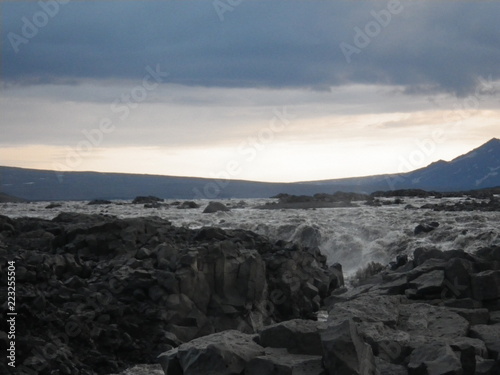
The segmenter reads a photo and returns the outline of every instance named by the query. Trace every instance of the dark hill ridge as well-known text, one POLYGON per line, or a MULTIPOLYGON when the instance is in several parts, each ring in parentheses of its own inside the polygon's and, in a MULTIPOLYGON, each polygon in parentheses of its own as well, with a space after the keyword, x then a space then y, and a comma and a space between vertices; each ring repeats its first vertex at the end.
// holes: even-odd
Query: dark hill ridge
POLYGON ((0 203, 15 203, 26 202, 26 200, 24 199, 13 196, 3 193, 0 192, 0 203))
POLYGON ((378 190, 415 189, 446 191, 473 190, 500 186, 500 139, 494 138, 477 148, 448 162, 442 160, 432 163, 428 166, 407 173, 380 175, 355 178, 306 182, 312 184, 324 186, 343 186, 342 190, 359 191, 372 192, 378 190))
POLYGON ((347 191, 363 193, 401 189, 418 189, 438 191, 462 191, 482 189, 500 186, 500 140, 494 138, 481 146, 448 162, 444 161, 437 161, 424 168, 401 174, 391 174, 330 180, 290 183, 268 183, 239 180, 229 181, 203 178, 92 172, 61 172, 5 167, 0 167, 0 191, 30 200, 79 200, 106 199, 131 199, 139 195, 151 195, 163 198, 181 199, 250 198, 265 198, 282 193, 297 195, 313 195, 319 193, 333 193, 337 191, 347 191))

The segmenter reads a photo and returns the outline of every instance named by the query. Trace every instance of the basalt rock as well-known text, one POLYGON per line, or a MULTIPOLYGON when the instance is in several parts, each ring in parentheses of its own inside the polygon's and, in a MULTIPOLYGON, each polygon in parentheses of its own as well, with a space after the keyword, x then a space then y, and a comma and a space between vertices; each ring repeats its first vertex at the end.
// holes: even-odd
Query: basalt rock
POLYGON ((132 202, 132 204, 150 204, 155 203, 162 202, 165 200, 154 196, 137 196, 132 202))
POLYGON ((230 210, 227 206, 220 202, 210 202, 204 210, 203 213, 213 213, 221 211, 224 212, 230 211, 230 210))
MULTIPOLYGON (((244 230, 223 230, 219 228, 190 229, 172 226, 168 221, 156 217, 119 219, 113 216, 62 213, 52 220, 0 217, 0 233, 2 244, 0 251, 1 283, 0 291, 6 295, 7 275, 4 271, 7 260, 15 260, 17 281, 16 290, 16 358, 20 373, 87 375, 117 373, 130 365, 144 363, 155 363, 158 355, 200 337, 229 330, 254 334, 267 325, 294 318, 304 319, 314 317, 328 295, 343 282, 341 270, 327 266, 325 257, 316 249, 304 248, 284 242, 273 243, 266 238, 244 230)), ((168 364, 172 374, 186 368, 203 368, 191 357, 193 350, 179 349, 179 357, 168 364)), ((227 359, 228 353, 237 349, 231 345, 219 350, 219 357, 227 359)), ((213 346, 207 345, 203 351, 197 351, 200 357, 213 355, 213 346)), ((231 360, 229 367, 239 371, 242 367, 231 360)), ((4 360, 0 365, 0 373, 7 373, 4 360)), ((7 304, 3 304, 0 311, 5 318, 7 304)), ((260 348, 254 356, 266 355, 260 348)), ((245 365, 253 359, 245 356, 245 365)), ((0 339, 7 335, 0 332, 0 339)))

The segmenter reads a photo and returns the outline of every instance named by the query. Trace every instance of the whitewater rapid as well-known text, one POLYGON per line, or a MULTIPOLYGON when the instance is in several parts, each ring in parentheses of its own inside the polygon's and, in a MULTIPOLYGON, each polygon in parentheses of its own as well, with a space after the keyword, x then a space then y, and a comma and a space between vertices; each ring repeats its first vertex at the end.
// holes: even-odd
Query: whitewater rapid
MULTIPOLYGON (((171 221, 174 225, 195 228, 206 226, 216 226, 227 229, 239 228, 253 231, 274 240, 294 241, 305 246, 318 246, 327 257, 330 264, 341 263, 347 278, 357 270, 372 261, 388 264, 399 254, 412 254, 414 250, 420 247, 448 250, 454 249, 472 252, 482 247, 500 245, 500 212, 438 212, 426 209, 404 209, 408 203, 417 208, 426 203, 437 203, 434 198, 404 198, 404 204, 378 207, 365 206, 361 203, 359 207, 339 208, 261 210, 253 208, 275 200, 267 199, 246 199, 244 208, 233 208, 228 212, 219 212, 212 214, 201 213, 209 201, 198 200, 199 209, 178 209, 174 206, 155 208, 145 208, 141 205, 133 205, 128 201, 117 201, 107 205, 89 205, 85 202, 58 202, 62 206, 50 209, 44 208, 51 202, 13 203, 0 203, 0 214, 12 217, 34 217, 52 219, 61 212, 96 213, 114 215, 120 218, 150 216, 158 216, 171 221), (440 227, 429 233, 414 234, 415 227, 420 223, 427 223, 437 221, 440 227)), ((230 207, 236 207, 241 200, 224 200, 230 207)), ((458 198, 449 198, 450 203, 458 198)))

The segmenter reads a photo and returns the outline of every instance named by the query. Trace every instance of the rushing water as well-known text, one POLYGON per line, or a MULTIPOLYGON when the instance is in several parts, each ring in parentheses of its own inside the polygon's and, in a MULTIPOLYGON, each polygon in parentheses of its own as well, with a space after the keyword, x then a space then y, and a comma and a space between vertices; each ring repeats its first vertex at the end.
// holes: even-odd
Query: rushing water
MULTIPOLYGON (((61 207, 47 209, 48 202, 18 203, 5 203, 0 205, 0 214, 12 217, 28 216, 52 219, 61 212, 100 213, 115 215, 121 218, 147 216, 157 216, 167 219, 175 225, 196 228, 204 226, 218 226, 224 228, 240 228, 250 230, 275 240, 279 239, 298 242, 306 246, 318 246, 327 257, 330 263, 340 262, 348 276, 371 261, 375 261, 385 264, 394 259, 397 254, 403 253, 410 254, 418 247, 433 247, 444 250, 458 249, 470 252, 485 246, 500 245, 500 212, 437 212, 425 209, 404 209, 407 204, 419 207, 426 203, 436 203, 436 199, 405 198, 403 204, 374 207, 362 205, 352 208, 291 209, 283 210, 262 210, 253 208, 273 200, 265 199, 248 199, 244 208, 235 208, 228 212, 220 212, 213 214, 201 213, 209 201, 196 201, 201 207, 197 209, 178 209, 174 206, 166 206, 158 208, 145 208, 141 205, 133 205, 128 201, 117 201, 107 205, 87 205, 87 202, 59 202, 61 207), (415 235, 413 230, 418 223, 437 221, 441 225, 430 233, 415 235)), ((224 202, 233 207, 237 206, 240 200, 225 200, 224 202)), ((457 198, 438 200, 453 203, 457 198)))

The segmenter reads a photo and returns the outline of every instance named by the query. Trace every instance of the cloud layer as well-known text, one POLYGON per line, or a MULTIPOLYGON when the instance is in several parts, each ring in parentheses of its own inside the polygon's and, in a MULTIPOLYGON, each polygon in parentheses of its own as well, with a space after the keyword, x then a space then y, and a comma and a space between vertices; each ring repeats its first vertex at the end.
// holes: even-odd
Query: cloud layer
POLYGON ((478 76, 500 79, 500 36, 497 25, 500 3, 494 2, 382 2, 330 2, 250 1, 231 6, 222 1, 218 2, 196 1, 94 1, 59 4, 56 14, 25 43, 16 42, 15 36, 26 37, 26 20, 43 25, 44 19, 35 15, 44 11, 37 2, 3 3, 3 77, 5 81, 26 83, 43 82, 69 82, 73 79, 101 79, 106 78, 141 79, 145 66, 159 64, 170 73, 170 82, 186 85, 229 87, 298 87, 320 89, 352 83, 402 85, 409 92, 428 90, 467 94, 474 88, 478 76), (356 51, 347 56, 341 47, 342 43, 353 47, 356 51), (216 9, 223 2, 228 8, 216 9))

